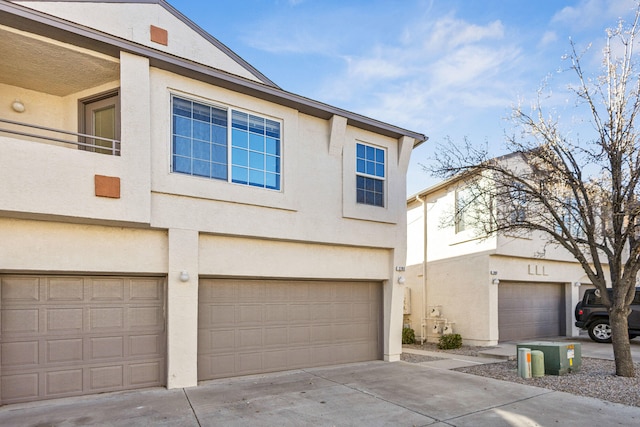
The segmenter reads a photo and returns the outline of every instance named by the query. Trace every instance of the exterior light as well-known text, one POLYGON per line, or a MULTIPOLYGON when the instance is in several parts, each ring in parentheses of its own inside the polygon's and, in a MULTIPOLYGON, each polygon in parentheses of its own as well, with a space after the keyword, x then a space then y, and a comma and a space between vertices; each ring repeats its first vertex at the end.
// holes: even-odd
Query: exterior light
POLYGON ((188 271, 184 270, 180 272, 179 278, 181 282, 185 282, 189 281, 190 277, 188 271))
POLYGON ((24 103, 17 99, 11 104, 12 109, 16 112, 21 113, 25 111, 25 107, 24 103))
POLYGON ((403 284, 405 283, 405 278, 403 276, 399 276, 397 280, 398 283, 402 285, 403 284))

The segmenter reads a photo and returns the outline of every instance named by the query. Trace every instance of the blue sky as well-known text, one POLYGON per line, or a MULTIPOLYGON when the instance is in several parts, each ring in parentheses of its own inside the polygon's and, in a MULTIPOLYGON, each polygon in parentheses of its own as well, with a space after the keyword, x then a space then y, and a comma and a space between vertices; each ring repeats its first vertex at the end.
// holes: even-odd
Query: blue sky
POLYGON ((606 28, 614 26, 619 18, 629 20, 633 17, 634 0, 259 0, 212 1, 208 0, 168 0, 172 5, 247 61, 285 90, 428 135, 429 140, 413 152, 407 179, 407 194, 413 194, 437 182, 419 167, 428 163, 436 147, 450 138, 453 143, 462 143, 465 137, 475 144, 488 143, 496 155, 501 153, 504 137, 512 128, 507 118, 513 105, 531 103, 544 80, 551 95, 548 101, 559 116, 573 121, 573 102, 566 89, 572 74, 558 71, 569 67, 562 57, 570 51, 570 37, 581 50, 592 44, 583 61, 585 68, 598 73, 606 28))

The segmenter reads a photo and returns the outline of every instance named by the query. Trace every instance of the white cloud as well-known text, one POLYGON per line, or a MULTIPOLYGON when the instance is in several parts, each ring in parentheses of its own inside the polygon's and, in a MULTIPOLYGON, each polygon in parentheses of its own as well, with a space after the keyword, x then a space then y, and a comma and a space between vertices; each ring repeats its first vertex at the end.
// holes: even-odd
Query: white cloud
POLYGON ((542 47, 550 45, 554 43, 558 40, 558 36, 556 32, 554 31, 546 31, 542 36, 539 43, 538 44, 539 47, 542 47))
POLYGON ((622 16, 628 16, 630 11, 634 9, 636 4, 634 0, 581 0, 574 6, 569 6, 565 7, 555 14, 551 22, 563 25, 575 30, 584 30, 602 22, 610 22, 610 26, 615 24, 615 21, 622 16))

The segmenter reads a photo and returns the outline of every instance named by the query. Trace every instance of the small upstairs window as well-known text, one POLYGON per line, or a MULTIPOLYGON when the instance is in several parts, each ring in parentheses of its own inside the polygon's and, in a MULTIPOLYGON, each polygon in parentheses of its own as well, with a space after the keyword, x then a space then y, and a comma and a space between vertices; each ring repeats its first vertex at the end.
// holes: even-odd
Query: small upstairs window
POLYGON ((385 206, 385 160, 386 154, 384 149, 360 143, 356 143, 356 181, 357 203, 383 207, 385 206))

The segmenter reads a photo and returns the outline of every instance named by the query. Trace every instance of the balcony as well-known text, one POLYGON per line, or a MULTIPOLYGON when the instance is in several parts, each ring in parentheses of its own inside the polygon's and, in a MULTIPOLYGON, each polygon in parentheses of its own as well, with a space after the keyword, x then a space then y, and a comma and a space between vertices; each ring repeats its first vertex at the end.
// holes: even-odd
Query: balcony
POLYGON ((5 58, 0 64, 0 99, 8 101, 0 107, 0 137, 8 137, 39 142, 100 153, 120 155, 119 128, 119 107, 116 96, 120 78, 120 66, 119 59, 104 54, 5 26, 0 25, 0 57, 5 58), (100 108, 91 108, 95 103, 109 97, 115 99, 112 110, 105 110, 104 103, 100 104, 100 108))
POLYGON ((120 52, 112 52, 112 56, 87 48, 87 42, 81 47, 0 24, 0 83, 0 149, 3 153, 0 159, 0 217, 105 224, 148 224, 150 219, 149 129, 139 123, 149 123, 148 96, 140 96, 140 89, 149 82, 148 61, 126 53, 125 67, 120 52), (117 183, 118 191, 106 194, 102 191, 104 182, 117 183), (129 113, 125 116, 120 114, 120 102, 129 113), (130 70, 122 76, 122 68, 130 70))

